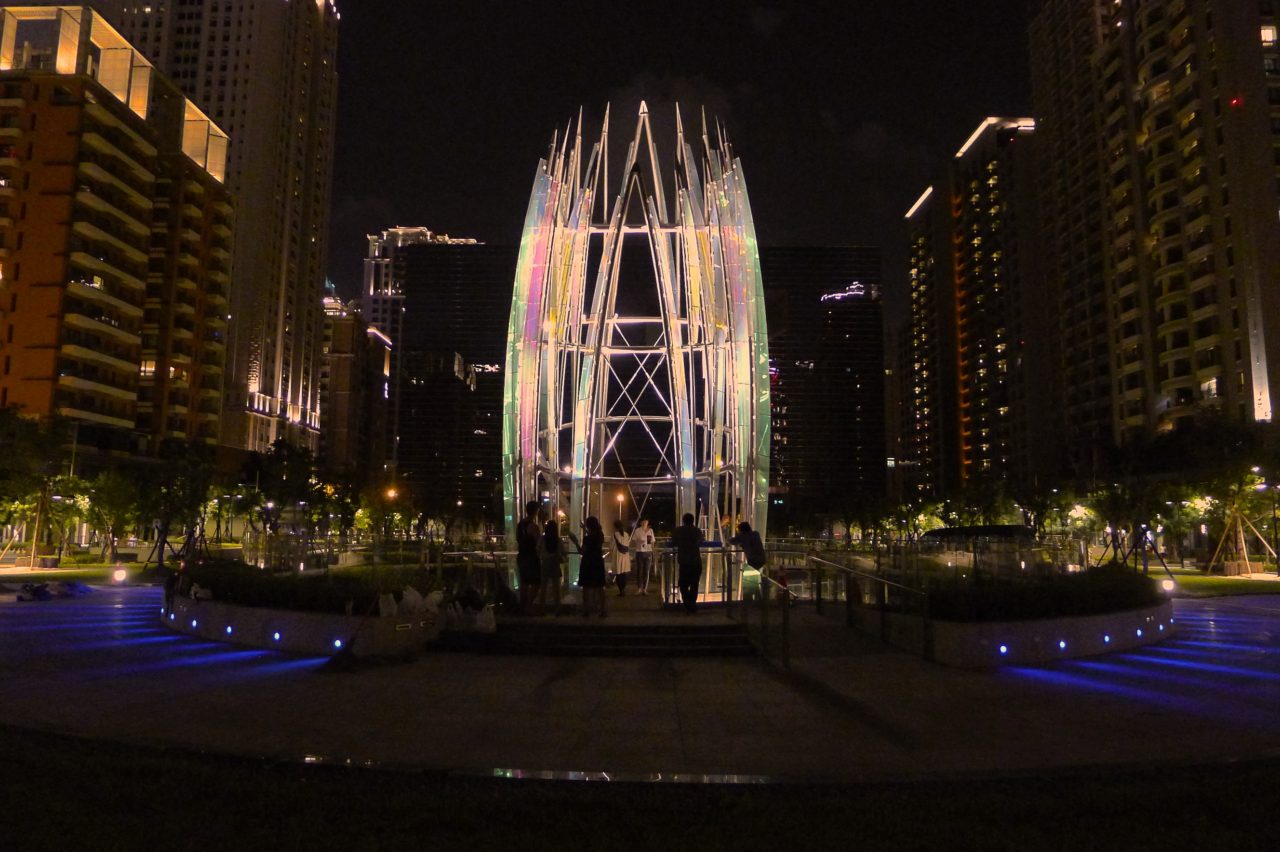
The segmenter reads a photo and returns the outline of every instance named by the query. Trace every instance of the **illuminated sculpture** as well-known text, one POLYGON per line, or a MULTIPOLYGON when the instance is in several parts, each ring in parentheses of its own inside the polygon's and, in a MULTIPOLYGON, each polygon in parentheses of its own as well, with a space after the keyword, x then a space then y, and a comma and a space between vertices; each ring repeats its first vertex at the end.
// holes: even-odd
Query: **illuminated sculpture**
POLYGON ((770 443, 770 399, 766 324, 756 237, 741 166, 719 131, 713 145, 703 117, 699 156, 686 138, 678 108, 673 192, 670 207, 646 108, 643 102, 614 197, 609 182, 608 109, 599 138, 584 158, 581 117, 539 163, 524 227, 515 282, 506 358, 503 438, 505 511, 509 535, 525 501, 540 500, 566 516, 572 531, 588 516, 621 517, 629 505, 650 514, 672 509, 671 520, 692 512, 711 538, 725 538, 724 524, 746 519, 763 534, 767 514, 770 443))

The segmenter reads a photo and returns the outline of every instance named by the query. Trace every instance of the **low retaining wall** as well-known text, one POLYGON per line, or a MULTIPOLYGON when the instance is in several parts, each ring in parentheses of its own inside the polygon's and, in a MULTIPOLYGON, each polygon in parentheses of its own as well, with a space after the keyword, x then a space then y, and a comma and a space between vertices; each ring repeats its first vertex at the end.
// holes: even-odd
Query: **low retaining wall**
POLYGON ((410 616, 364 617, 240 606, 216 601, 199 601, 180 597, 174 601, 172 611, 160 614, 163 624, 171 630, 202 638, 245 646, 307 655, 328 656, 348 648, 356 657, 397 656, 418 651, 439 634, 439 614, 423 612, 410 616))
POLYGON ((855 611, 855 626, 864 631, 881 635, 888 644, 923 655, 936 662, 953 667, 978 668, 1015 664, 1036 664, 1101 654, 1153 644, 1171 636, 1175 630, 1171 601, 1166 601, 1153 607, 1096 615, 1028 621, 996 622, 951 622, 934 620, 926 624, 918 617, 885 612, 882 626, 878 610, 868 608, 855 611))

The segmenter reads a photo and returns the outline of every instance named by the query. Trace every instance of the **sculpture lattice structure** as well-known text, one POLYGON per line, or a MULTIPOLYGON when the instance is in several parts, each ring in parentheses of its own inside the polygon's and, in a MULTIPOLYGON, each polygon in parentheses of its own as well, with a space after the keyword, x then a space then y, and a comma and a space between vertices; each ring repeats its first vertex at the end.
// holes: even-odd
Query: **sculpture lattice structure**
POLYGON ((619 517, 634 509, 661 517, 669 507, 672 520, 693 512, 709 535, 739 518, 764 533, 767 514, 770 446, 770 396, 766 322, 757 244, 742 168, 718 127, 713 145, 703 115, 699 157, 676 109, 676 153, 669 205, 646 106, 642 103, 615 195, 609 181, 608 110, 598 139, 584 158, 582 113, 538 164, 520 247, 506 355, 503 441, 505 508, 508 532, 528 500, 541 500, 567 515, 570 530, 592 513, 604 519, 616 498, 619 517))

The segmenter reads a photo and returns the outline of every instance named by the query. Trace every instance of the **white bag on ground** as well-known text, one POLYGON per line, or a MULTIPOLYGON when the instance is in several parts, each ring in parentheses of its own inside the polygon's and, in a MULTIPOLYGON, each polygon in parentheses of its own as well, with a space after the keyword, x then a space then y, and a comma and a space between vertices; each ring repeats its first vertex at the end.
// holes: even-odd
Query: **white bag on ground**
POLYGON ((474 628, 476 632, 487 633, 492 633, 496 632, 496 617, 492 606, 486 605, 475 617, 475 623, 474 628))
POLYGON ((390 593, 380 594, 378 605, 379 611, 379 615, 384 617, 397 615, 398 607, 394 595, 390 593))
POLYGON ((416 614, 423 611, 424 607, 424 598, 416 589, 411 586, 406 585, 402 592, 399 608, 399 614, 416 614))

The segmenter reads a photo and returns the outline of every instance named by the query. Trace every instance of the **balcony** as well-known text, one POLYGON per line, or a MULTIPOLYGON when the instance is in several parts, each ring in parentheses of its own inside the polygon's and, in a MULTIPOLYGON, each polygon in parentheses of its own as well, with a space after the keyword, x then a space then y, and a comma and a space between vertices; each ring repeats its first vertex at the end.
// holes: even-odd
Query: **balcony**
POLYGON ((63 344, 59 350, 60 354, 73 359, 92 362, 118 370, 128 375, 137 374, 138 367, 136 363, 118 358, 81 345, 71 344, 63 344))
POLYGON ((144 237, 150 234, 150 229, 137 219, 101 195, 82 188, 75 193, 75 200, 91 209, 114 217, 123 223, 126 227, 144 237))
POLYGON ((94 131, 87 131, 82 134, 82 141, 89 147, 113 157, 137 176, 150 184, 155 181, 155 174, 148 169, 100 134, 94 131))
POLYGON ((101 243, 105 243, 115 248, 127 257, 139 264, 145 264, 149 261, 147 253, 107 232, 97 225, 83 220, 76 220, 73 225, 73 231, 86 239, 101 243))
POLYGON ((150 199, 132 186, 121 180, 107 168, 92 160, 82 159, 78 166, 79 173, 84 176, 96 181, 110 185, 125 193, 142 209, 149 210, 153 209, 153 205, 150 199))
POLYGON ((135 346, 141 346, 141 340, 140 336, 98 319, 76 313, 65 313, 63 320, 64 324, 83 330, 112 337, 122 342, 135 346))
POLYGON ((91 422, 123 429, 132 429, 135 425, 133 421, 74 407, 60 406, 57 410, 58 414, 65 417, 83 422, 91 422))
POLYGON ((60 375, 57 382, 57 386, 102 396, 106 396, 130 402, 136 401, 136 392, 131 389, 122 388, 70 375, 60 375))
POLYGON ((73 250, 69 256, 69 260, 74 264, 87 271, 104 273, 123 284, 136 290, 146 290, 146 285, 142 280, 121 270, 105 260, 80 250, 73 250))
POLYGON ((90 286, 78 281, 69 281, 67 285, 67 292, 83 299, 109 306, 118 313, 126 316, 139 317, 143 316, 143 309, 134 304, 124 301, 113 295, 101 289, 90 286))

